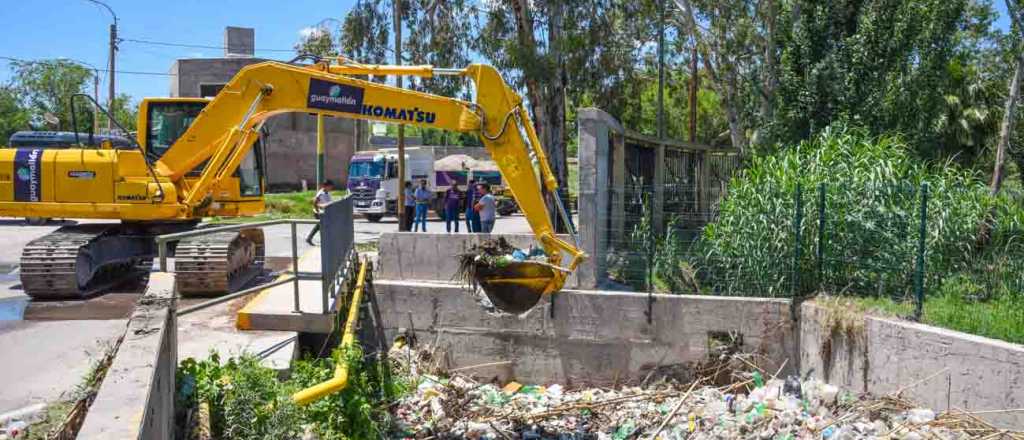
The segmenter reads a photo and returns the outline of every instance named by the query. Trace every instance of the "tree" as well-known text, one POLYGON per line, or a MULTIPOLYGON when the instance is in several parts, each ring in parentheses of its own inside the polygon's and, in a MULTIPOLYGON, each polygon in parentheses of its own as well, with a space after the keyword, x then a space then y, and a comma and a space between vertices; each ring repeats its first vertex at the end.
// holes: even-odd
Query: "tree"
POLYGON ((297 53, 302 54, 307 54, 322 57, 335 57, 339 55, 337 46, 334 40, 334 37, 330 29, 322 25, 318 25, 304 29, 300 33, 300 40, 294 46, 297 53))
POLYGON ((812 0, 798 0, 784 4, 780 22, 780 78, 774 127, 779 138, 790 142, 806 138, 822 130, 835 121, 845 121, 866 127, 874 133, 900 132, 923 157, 940 141, 939 120, 947 113, 947 97, 957 86, 950 74, 950 64, 965 50, 973 50, 962 45, 962 31, 973 25, 975 18, 969 0, 839 0, 823 3, 812 0))
POLYGON ((85 99, 76 99, 76 108, 77 126, 72 127, 71 97, 75 94, 88 92, 86 86, 92 79, 92 71, 76 63, 66 60, 49 60, 47 61, 13 62, 14 76, 14 83, 22 105, 28 111, 31 124, 36 127, 56 130, 89 131, 92 126, 92 105, 85 99), (56 118, 56 123, 47 122, 49 114, 56 118))
POLYGON ((9 85, 0 86, 0 145, 4 145, 12 134, 16 131, 30 129, 30 117, 28 112, 22 107, 17 95, 15 88, 9 85))
MULTIPOLYGON (((387 53, 392 51, 390 47, 390 3, 383 0, 358 0, 343 20, 339 45, 342 53, 347 56, 364 63, 373 64, 379 64, 386 63, 387 53)), ((379 82, 384 78, 378 78, 379 82)))
POLYGON ((697 47, 710 83, 719 96, 727 119, 732 146, 745 155, 749 142, 747 131, 753 124, 746 108, 753 99, 753 91, 760 90, 761 118, 768 118, 772 116, 775 88, 778 80, 775 66, 776 48, 776 22, 778 11, 774 1, 757 2, 750 0, 731 0, 727 1, 707 0, 674 0, 680 11, 677 17, 679 24, 691 37, 697 47), (755 77, 758 70, 763 68, 761 87, 756 87, 755 77))
POLYGON ((130 131, 136 128, 137 117, 138 113, 138 102, 133 102, 132 97, 126 94, 118 94, 115 98, 108 111, 112 114, 114 118, 121 126, 130 131))
MULTIPOLYGON (((407 59, 409 64, 426 64, 438 67, 463 67, 471 63, 472 28, 473 6, 466 0, 439 1, 435 0, 407 0, 402 15, 404 28, 408 30, 403 41, 403 59, 407 59)), ((468 99, 469 92, 460 78, 443 76, 428 79, 411 78, 409 88, 446 96, 461 96, 468 99)))
MULTIPOLYGON (((1013 134, 1018 102, 1020 95, 1021 82, 1024 81, 1024 49, 1021 44, 1014 44, 1014 51, 1016 60, 1013 76, 1009 83, 1009 88, 1006 99, 996 152, 994 168, 990 186, 990 190, 993 195, 997 194, 1001 189, 1004 176, 1004 164, 1010 140, 1013 134)), ((1010 16, 1013 28, 1020 32, 1020 36, 1024 39, 1024 7, 1016 0, 1005 0, 1008 15, 1010 16)))

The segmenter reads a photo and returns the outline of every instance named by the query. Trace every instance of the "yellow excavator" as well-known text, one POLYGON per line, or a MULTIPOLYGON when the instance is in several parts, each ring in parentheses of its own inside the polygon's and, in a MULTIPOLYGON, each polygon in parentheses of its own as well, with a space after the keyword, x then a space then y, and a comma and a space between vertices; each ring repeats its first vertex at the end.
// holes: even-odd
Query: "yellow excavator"
MULTIPOLYGON (((557 237, 540 186, 544 186, 570 232, 573 224, 558 196, 557 183, 520 97, 491 66, 476 64, 460 69, 443 69, 430 66, 365 65, 342 59, 333 62, 316 59, 308 65, 268 61, 244 67, 213 99, 146 99, 140 106, 137 135, 131 148, 114 147, 107 140, 89 148, 0 148, 0 216, 107 219, 116 221, 65 226, 27 245, 21 257, 21 280, 26 293, 35 298, 75 298, 89 295, 130 274, 147 271, 155 254, 154 235, 197 228, 203 216, 249 216, 263 211, 263 166, 258 141, 263 123, 276 113, 297 112, 413 125, 477 134, 492 156, 547 256, 547 262, 513 262, 497 270, 480 272, 476 280, 498 307, 519 311, 534 306, 542 295, 557 292, 586 255, 578 247, 557 237), (471 102, 398 88, 356 78, 367 75, 459 76, 474 81, 476 98, 471 102)), ((263 231, 254 229, 181 241, 174 250, 181 292, 230 292, 263 262, 263 231)))

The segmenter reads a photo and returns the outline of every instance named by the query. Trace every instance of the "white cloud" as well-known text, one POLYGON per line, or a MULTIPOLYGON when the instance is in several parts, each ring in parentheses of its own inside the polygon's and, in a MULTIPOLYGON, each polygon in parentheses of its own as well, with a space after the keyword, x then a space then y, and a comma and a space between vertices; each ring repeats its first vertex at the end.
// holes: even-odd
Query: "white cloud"
POLYGON ((309 26, 301 29, 298 32, 299 36, 304 39, 307 39, 320 36, 327 31, 320 27, 309 26))

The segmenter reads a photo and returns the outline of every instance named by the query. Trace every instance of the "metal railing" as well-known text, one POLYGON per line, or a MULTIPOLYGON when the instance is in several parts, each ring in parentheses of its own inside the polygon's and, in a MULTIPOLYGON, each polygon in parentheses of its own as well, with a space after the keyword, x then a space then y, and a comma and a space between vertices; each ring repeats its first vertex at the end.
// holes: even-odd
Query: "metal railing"
MULTIPOLYGON (((269 283, 262 284, 235 292, 178 310, 177 315, 184 315, 201 310, 276 286, 292 283, 294 291, 294 308, 296 312, 300 311, 299 286, 299 280, 321 280, 323 275, 319 272, 302 272, 298 270, 297 233, 297 224, 317 224, 318 220, 292 219, 282 219, 260 222, 228 225, 162 235, 155 237, 158 249, 159 270, 168 273, 169 244, 183 239, 223 232, 228 232, 286 224, 291 226, 291 251, 292 268, 282 274, 283 276, 269 283)), ((328 313, 328 299, 324 296, 322 313, 328 313)))
POLYGON ((354 247, 353 197, 349 195, 333 202, 324 207, 321 214, 320 232, 321 272, 323 307, 325 311, 329 306, 327 299, 337 297, 338 290, 344 287, 344 278, 349 269, 349 265, 354 247))

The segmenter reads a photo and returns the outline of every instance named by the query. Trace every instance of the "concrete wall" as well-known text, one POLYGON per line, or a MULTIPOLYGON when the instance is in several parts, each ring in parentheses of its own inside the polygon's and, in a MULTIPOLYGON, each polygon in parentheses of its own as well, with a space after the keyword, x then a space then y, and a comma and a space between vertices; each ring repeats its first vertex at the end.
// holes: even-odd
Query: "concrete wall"
MULTIPOLYGON (((269 128, 270 134, 267 139, 267 184, 276 187, 297 187, 304 178, 311 189, 315 187, 316 151, 316 117, 310 115, 293 113, 274 116, 264 125, 269 128)), ((348 166, 355 149, 354 121, 349 119, 326 117, 325 122, 325 176, 335 181, 338 186, 344 188, 348 178, 348 166)))
MULTIPOLYGON (((381 234, 379 241, 379 262, 374 276, 379 279, 432 281, 450 283, 458 270, 457 255, 464 253, 473 245, 494 237, 487 234, 455 234, 399 232, 386 232, 381 234)), ((526 248, 536 244, 532 235, 524 234, 502 234, 511 245, 521 248, 526 248)), ((577 276, 572 274, 566 281, 566 287, 574 287, 578 285, 577 276)), ((569 236, 562 239, 570 240, 569 236)))
POLYGON ((249 28, 226 26, 224 36, 224 53, 225 57, 252 57, 255 52, 255 29, 249 28))
POLYGON ((378 280, 374 284, 386 329, 391 333, 400 328, 413 329, 421 341, 438 346, 447 357, 448 367, 455 368, 505 361, 510 364, 464 371, 483 379, 517 380, 527 383, 560 383, 564 385, 605 384, 641 379, 654 368, 688 367, 707 358, 710 332, 733 332, 742 335, 742 350, 764 352, 770 368, 779 366, 797 353, 788 319, 788 302, 780 300, 727 297, 654 295, 652 323, 647 322, 648 298, 647 294, 594 291, 562 291, 552 303, 547 301, 523 316, 489 314, 480 307, 473 295, 462 287, 450 284, 378 280))
MULTIPOLYGON (((863 331, 848 335, 825 328, 827 309, 807 302, 802 307, 802 321, 800 327, 800 358, 802 371, 854 391, 883 395, 905 389, 903 396, 938 411, 954 408, 977 411, 1024 408, 1024 346, 909 322, 866 316, 863 331)), ((1014 429, 1024 429, 1024 413, 1017 411, 978 415, 999 426, 1014 429)))
POLYGON ((174 314, 175 300, 173 275, 165 273, 153 273, 145 295, 141 298, 130 320, 127 331, 94 401, 91 406, 77 438, 81 440, 132 439, 169 439, 174 437, 174 407, 176 358, 176 332, 174 314))
MULTIPOLYGON (((302 180, 306 180, 310 188, 316 187, 316 143, 317 129, 315 116, 302 113, 292 113, 271 116, 264 125, 270 133, 266 139, 267 183, 271 188, 298 188, 302 180)), ((201 84, 227 84, 241 68, 268 60, 257 58, 216 58, 212 59, 179 59, 171 67, 172 76, 170 91, 172 97, 199 97, 201 84)), ((325 174, 327 178, 335 180, 337 185, 342 186, 347 182, 347 169, 355 148, 355 122, 351 119, 326 117, 325 122, 325 174)))

